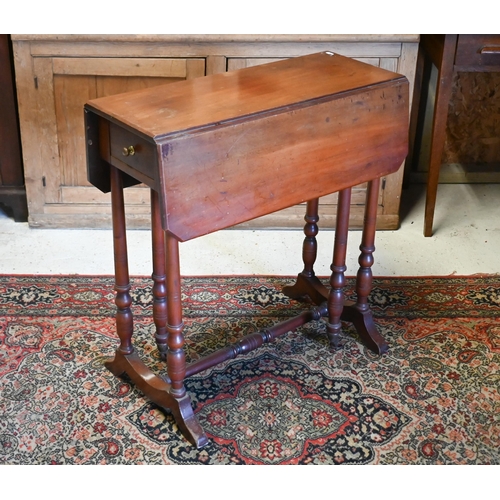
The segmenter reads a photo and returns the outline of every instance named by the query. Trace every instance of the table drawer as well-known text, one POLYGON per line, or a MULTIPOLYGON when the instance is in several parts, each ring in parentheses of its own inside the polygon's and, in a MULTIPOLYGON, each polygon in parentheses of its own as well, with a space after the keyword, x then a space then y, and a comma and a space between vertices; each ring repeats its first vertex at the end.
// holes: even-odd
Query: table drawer
POLYGON ((485 70, 486 71, 492 71, 494 67, 500 68, 500 35, 459 35, 458 40, 455 61, 455 65, 461 67, 472 67, 477 71, 485 70))
POLYGON ((140 175, 135 175, 137 179, 147 183, 156 179, 155 171, 156 163, 156 144, 151 143, 139 136, 125 129, 114 124, 110 124, 110 143, 111 163, 120 168, 120 163, 124 163, 133 170, 127 172, 133 175, 138 173, 140 175), (118 160, 118 164, 112 160, 114 159, 118 160), (141 177, 146 175, 147 179, 141 177))

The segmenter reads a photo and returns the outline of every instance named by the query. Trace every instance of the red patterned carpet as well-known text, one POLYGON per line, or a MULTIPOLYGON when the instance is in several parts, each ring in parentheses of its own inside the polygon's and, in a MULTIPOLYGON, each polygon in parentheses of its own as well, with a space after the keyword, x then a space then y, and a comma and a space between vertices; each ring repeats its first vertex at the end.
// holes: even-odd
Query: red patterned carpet
MULTIPOLYGON (((375 279, 371 300, 376 322, 391 347, 388 353, 378 357, 362 347, 349 323, 345 325, 343 349, 334 352, 329 348, 323 321, 312 323, 244 356, 192 377, 186 383, 197 414, 211 442, 199 452, 181 437, 173 420, 148 401, 130 384, 111 375, 102 365, 118 345, 114 331, 113 278, 99 277, 0 277, 0 463, 11 464, 500 464, 500 277, 375 279)), ((188 359, 194 359, 242 336, 297 314, 304 307, 281 294, 281 287, 294 279, 257 277, 184 278, 183 291, 188 359)), ((152 299, 149 278, 135 278, 133 286, 136 349, 158 373, 164 369, 153 344, 152 299)), ((353 294, 350 279, 347 294, 353 294)))

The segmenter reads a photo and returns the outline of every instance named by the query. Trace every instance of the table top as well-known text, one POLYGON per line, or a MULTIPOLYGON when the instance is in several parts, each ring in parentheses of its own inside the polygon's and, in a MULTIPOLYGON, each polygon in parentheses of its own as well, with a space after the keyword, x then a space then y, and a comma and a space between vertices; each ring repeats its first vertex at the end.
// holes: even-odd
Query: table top
POLYGON ((404 76, 329 52, 322 52, 316 54, 283 60, 245 69, 199 78, 177 82, 88 101, 87 107, 110 120, 130 128, 146 137, 157 141, 174 134, 196 131, 212 126, 217 126, 267 111, 275 111, 303 106, 314 100, 339 97, 373 85, 391 81, 404 80, 404 76))
POLYGON ((102 190, 108 190, 106 164, 116 167, 159 193, 163 228, 184 241, 246 221, 392 173, 398 169, 407 153, 409 100, 407 79, 403 76, 329 52, 322 52, 222 74, 204 77, 93 100, 86 105, 89 181, 102 190))

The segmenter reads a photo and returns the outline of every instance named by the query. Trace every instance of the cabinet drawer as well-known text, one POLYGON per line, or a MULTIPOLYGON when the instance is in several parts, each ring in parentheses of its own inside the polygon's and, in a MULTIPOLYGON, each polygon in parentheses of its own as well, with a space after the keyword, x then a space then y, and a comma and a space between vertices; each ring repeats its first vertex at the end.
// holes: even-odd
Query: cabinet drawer
POLYGON ((473 67, 477 71, 485 70, 486 71, 492 71, 495 66, 500 70, 500 35, 459 35, 458 40, 455 61, 455 65, 461 67, 473 67))
POLYGON ((111 163, 121 169, 121 162, 131 168, 131 170, 123 169, 137 179, 149 185, 156 180, 155 170, 156 162, 156 145, 147 141, 141 137, 136 135, 125 129, 114 124, 110 124, 110 145, 111 163))

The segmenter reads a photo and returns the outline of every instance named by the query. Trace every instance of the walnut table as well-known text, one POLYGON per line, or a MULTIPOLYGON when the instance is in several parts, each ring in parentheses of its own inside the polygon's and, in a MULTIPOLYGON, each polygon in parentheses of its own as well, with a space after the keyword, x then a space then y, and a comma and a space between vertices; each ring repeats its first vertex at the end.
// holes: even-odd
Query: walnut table
POLYGON ((367 301, 371 286, 379 178, 397 170, 406 156, 408 143, 408 82, 403 76, 331 53, 324 52, 269 64, 93 100, 85 105, 88 181, 104 192, 111 191, 112 201, 117 314, 116 322, 120 345, 107 367, 117 376, 125 374, 157 405, 172 412, 183 434, 199 448, 208 440, 194 413, 184 383, 186 377, 250 351, 307 322, 325 317, 331 346, 338 347, 342 320, 352 321, 366 345, 379 354, 387 350, 387 345, 375 327, 367 301), (273 327, 247 336, 236 343, 188 365, 185 361, 179 263, 179 243, 303 202, 307 202, 303 255, 304 267, 295 285, 283 291, 296 300, 308 296, 317 306, 273 327), (153 249, 153 312, 158 350, 166 362, 166 374, 156 375, 146 367, 134 350, 123 194, 123 188, 143 182, 150 187, 153 249), (345 301, 343 292, 351 187, 368 181, 368 191, 355 302, 345 301), (324 287, 314 274, 319 197, 339 191, 338 210, 330 287, 324 287))

